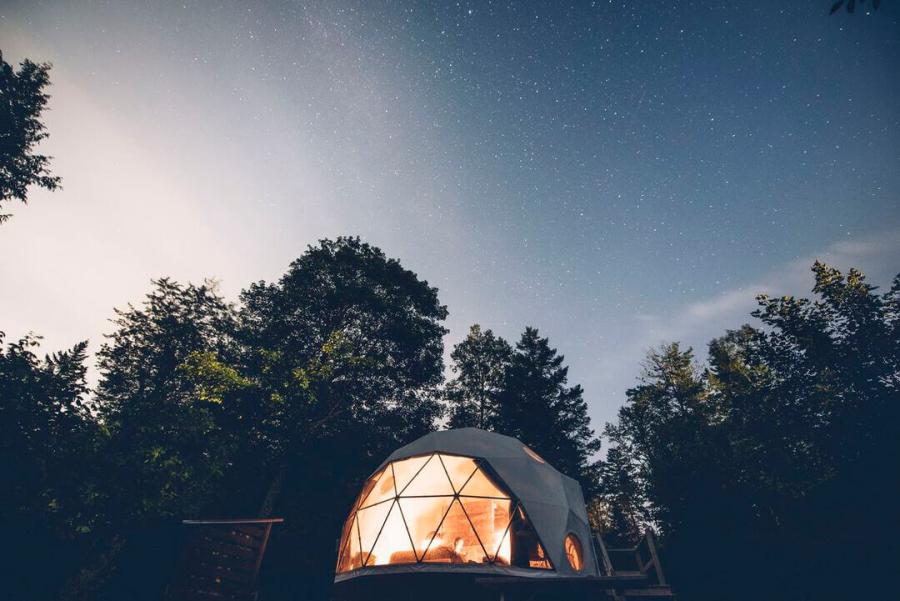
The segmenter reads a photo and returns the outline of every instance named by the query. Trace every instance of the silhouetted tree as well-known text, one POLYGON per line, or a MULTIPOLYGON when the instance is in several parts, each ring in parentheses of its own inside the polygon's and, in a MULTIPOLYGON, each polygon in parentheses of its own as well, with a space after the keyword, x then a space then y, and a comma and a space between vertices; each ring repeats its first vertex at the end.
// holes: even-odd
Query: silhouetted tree
POLYGON ((275 510, 288 518, 282 543, 292 550, 282 556, 283 564, 270 567, 292 575, 299 567, 307 577, 295 583, 301 596, 327 596, 331 583, 337 533, 361 482, 392 449, 434 429, 442 408, 437 394, 443 373, 443 322, 448 312, 438 301, 437 290, 379 250, 353 237, 322 241, 292 263, 287 273, 276 284, 256 283, 242 294, 241 340, 246 351, 239 371, 254 383, 239 395, 249 411, 263 409, 265 420, 247 419, 256 426, 254 471, 268 478, 260 490, 267 491, 261 503, 261 514, 275 510), (299 560, 293 550, 305 549, 299 560))
POLYGON ((530 446, 561 472, 580 480, 588 499, 596 488, 598 466, 592 456, 600 449, 600 442, 591 429, 582 389, 579 385, 567 387, 568 367, 563 365, 564 357, 549 345, 548 339, 540 337, 537 329, 528 326, 517 343, 499 398, 496 431, 518 438, 530 446))
MULTIPOLYGON (((849 13, 853 13, 858 3, 861 7, 865 2, 865 0, 836 0, 831 6, 829 14, 833 14, 840 10, 842 7, 846 6, 846 11, 849 13)), ((872 4, 873 10, 877 10, 880 5, 880 0, 872 0, 872 4)))
MULTIPOLYGON (((96 417, 104 434, 99 441, 95 461, 102 476, 89 481, 102 511, 98 516, 93 544, 82 552, 81 568, 69 577, 59 594, 62 599, 96 599, 111 574, 115 573, 121 556, 133 548, 132 534, 168 522, 203 514, 221 494, 221 485, 239 447, 240 428, 225 427, 222 402, 207 385, 210 377, 198 382, 198 375, 216 357, 233 353, 234 309, 217 294, 213 285, 182 285, 164 278, 155 283, 142 306, 116 310, 115 329, 96 355, 100 376, 95 396, 96 417)), ((147 566, 151 579, 143 582, 146 589, 155 578, 165 579, 160 572, 166 558, 157 558, 161 563, 147 566)), ((84 457, 73 464, 89 463, 92 458, 84 457)))
POLYGON ((38 337, 28 336, 3 348, 3 334, 0 332, 0 467, 0 521, 7 522, 24 519, 46 521, 64 532, 90 527, 90 516, 84 514, 85 488, 82 476, 72 474, 71 465, 81 461, 81 454, 90 455, 97 429, 86 406, 88 389, 86 382, 86 342, 80 343, 68 351, 51 354, 41 360, 33 353, 39 342, 38 337))
MULTIPOLYGON (((61 178, 51 175, 49 168, 50 157, 34 152, 36 145, 48 135, 41 119, 49 97, 45 91, 50 82, 48 73, 51 67, 46 63, 35 63, 27 59, 22 62, 18 71, 4 61, 0 51, 0 210, 3 201, 14 199, 27 202, 27 187, 35 185, 51 190, 58 189, 61 178)), ((0 223, 6 221, 10 215, 0 213, 0 223)))
POLYGON ((16 551, 4 554, 4 596, 11 599, 37 599, 52 598, 66 577, 78 567, 78 557, 83 545, 87 544, 105 509, 96 487, 102 475, 98 460, 97 448, 103 430, 93 419, 87 405, 86 362, 86 343, 80 343, 70 350, 51 354, 40 360, 35 353, 40 339, 29 335, 5 347, 0 332, 0 492, 0 523, 6 542, 16 551))
POLYGON ((195 515, 206 506, 230 459, 227 443, 231 433, 223 432, 216 418, 224 412, 221 400, 197 383, 197 374, 212 357, 228 355, 234 347, 235 310, 219 296, 212 285, 182 285, 167 279, 157 280, 142 306, 116 310, 115 330, 97 353, 100 378, 96 396, 101 416, 110 433, 108 453, 111 473, 109 494, 116 498, 116 508, 124 519, 135 521, 195 515))
POLYGON ((451 354, 452 370, 455 375, 446 385, 445 396, 450 406, 450 418, 448 424, 450 428, 475 427, 487 430, 493 430, 497 420, 498 408, 498 397, 504 385, 507 370, 511 362, 513 351, 509 344, 502 338, 494 335, 490 329, 482 331, 480 325, 476 324, 471 327, 466 338, 456 346, 451 354))
POLYGON ((846 274, 818 262, 814 265, 816 300, 759 296, 760 308, 753 313, 767 326, 764 330, 745 326, 711 342, 708 368, 700 374, 690 354, 672 345, 650 355, 649 367, 640 385, 631 391, 615 425, 606 426, 611 448, 603 469, 601 496, 610 503, 622 489, 642 490, 647 511, 642 520, 661 529, 669 563, 668 573, 685 596, 698 599, 805 598, 852 598, 861 594, 882 595, 880 579, 828 578, 826 574, 885 573, 895 552, 900 528, 895 521, 884 519, 899 491, 900 447, 895 429, 900 422, 899 276, 889 292, 879 296, 856 269, 846 274))

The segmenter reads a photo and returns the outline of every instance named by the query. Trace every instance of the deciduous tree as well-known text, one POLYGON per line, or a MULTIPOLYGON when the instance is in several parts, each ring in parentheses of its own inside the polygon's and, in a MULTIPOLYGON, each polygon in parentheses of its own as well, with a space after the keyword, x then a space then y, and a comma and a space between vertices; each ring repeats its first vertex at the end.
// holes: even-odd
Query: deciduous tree
MULTIPOLYGON (((46 63, 35 63, 27 59, 22 62, 18 70, 4 60, 0 51, 0 210, 3 201, 15 199, 26 203, 28 187, 34 185, 50 190, 56 190, 60 184, 60 178, 51 174, 49 167, 51 157, 35 152, 37 145, 49 135, 41 119, 49 98, 46 89, 50 85, 49 75, 50 65, 46 63)), ((10 214, 0 214, 0 224, 8 219, 10 214)))

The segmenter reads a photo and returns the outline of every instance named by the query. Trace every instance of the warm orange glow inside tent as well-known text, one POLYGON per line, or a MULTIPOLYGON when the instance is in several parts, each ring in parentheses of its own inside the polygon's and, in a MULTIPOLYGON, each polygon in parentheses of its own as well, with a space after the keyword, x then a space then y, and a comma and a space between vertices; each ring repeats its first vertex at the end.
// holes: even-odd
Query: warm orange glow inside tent
POLYGON ((438 453, 392 461, 367 481, 343 529, 337 572, 346 572, 363 567, 418 563, 515 565, 543 569, 552 567, 523 509, 501 485, 474 458, 438 453))

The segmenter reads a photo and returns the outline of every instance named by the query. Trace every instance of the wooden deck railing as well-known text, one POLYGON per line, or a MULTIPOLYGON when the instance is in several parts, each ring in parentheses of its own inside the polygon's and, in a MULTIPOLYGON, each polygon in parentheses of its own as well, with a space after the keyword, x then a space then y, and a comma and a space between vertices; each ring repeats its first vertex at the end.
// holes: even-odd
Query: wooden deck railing
POLYGON ((186 529, 183 555, 175 582, 169 593, 170 601, 254 601, 257 595, 256 581, 273 525, 284 521, 280 518, 259 519, 191 520, 182 521, 186 529))

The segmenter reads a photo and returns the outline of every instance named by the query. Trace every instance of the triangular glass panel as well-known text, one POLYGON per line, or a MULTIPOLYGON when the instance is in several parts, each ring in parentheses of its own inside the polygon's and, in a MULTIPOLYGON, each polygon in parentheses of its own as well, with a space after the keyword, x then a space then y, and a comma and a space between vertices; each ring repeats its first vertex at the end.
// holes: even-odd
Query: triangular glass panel
POLYGON ((411 496, 430 496, 453 495, 454 491, 440 461, 436 456, 432 456, 402 492, 402 496, 406 497, 411 496))
POLYGON ((367 479, 362 489, 353 506, 353 510, 357 509, 364 503, 379 479, 383 473, 383 469, 367 479))
POLYGON ((465 485, 460 493, 461 495, 470 496, 501 498, 509 498, 507 494, 503 491, 487 477, 480 467, 471 477, 465 485))
MULTIPOLYGON (((541 543, 522 506, 516 508, 510 524, 509 532, 512 543, 510 551, 510 563, 515 566, 542 569, 552 569, 552 565, 541 543)), ((501 549, 496 556, 500 558, 504 546, 508 543, 504 542, 501 545, 501 549)))
POLYGON ((500 565, 510 565, 511 561, 511 556, 510 531, 508 527, 504 532, 499 545, 494 552, 494 557, 493 562, 500 565))
POLYGON ((390 506, 390 511, 382 529, 366 563, 367 566, 375 566, 393 564, 413 563, 417 561, 401 512, 396 502, 392 502, 390 506))
MULTIPOLYGON (((366 556, 371 552, 380 531, 381 530, 393 502, 384 502, 357 511, 357 517, 360 536, 360 542, 363 553, 366 556)), ((363 563, 367 563, 364 559, 363 563)))
POLYGON ((459 492, 477 467, 475 462, 472 458, 441 454, 440 458, 447 472, 455 491, 459 492))
POLYGON ((445 497, 417 497, 409 498, 401 497, 399 501, 400 507, 414 547, 418 561, 422 560, 443 519, 454 498, 447 496, 445 497))
POLYGON ((368 495, 360 505, 361 508, 365 508, 395 497, 396 493, 394 486, 393 470, 389 464, 380 474, 375 484, 368 495))
POLYGON ((355 514, 351 514, 346 520, 342 530, 338 550, 339 548, 336 570, 338 572, 343 571, 340 569, 344 554, 349 542, 348 535, 354 522, 355 514))
POLYGON ((512 502, 507 499, 496 499, 460 497, 461 502, 477 535, 486 551, 490 554, 490 561, 493 559, 510 522, 511 508, 512 502))
POLYGON ((395 483, 398 493, 402 493, 403 489, 407 486, 412 479, 425 464, 429 460, 429 456, 424 456, 416 457, 394 462, 393 464, 395 483))
POLYGON ((529 559, 529 567, 541 569, 553 569, 542 545, 538 542, 535 549, 535 557, 529 559))
POLYGON ((337 561, 335 567, 335 572, 338 573, 346 571, 342 569, 344 554, 346 550, 347 545, 349 541, 345 538, 341 538, 341 544, 339 547, 339 551, 337 561))
POLYGON ((346 547, 344 549, 339 562, 338 572, 344 572, 359 568, 362 564, 362 556, 360 550, 358 524, 354 516, 351 528, 348 532, 348 539, 346 547))
POLYGON ((426 553, 423 561, 441 563, 487 563, 489 559, 473 530, 467 516, 458 500, 454 500, 441 525, 426 553))

